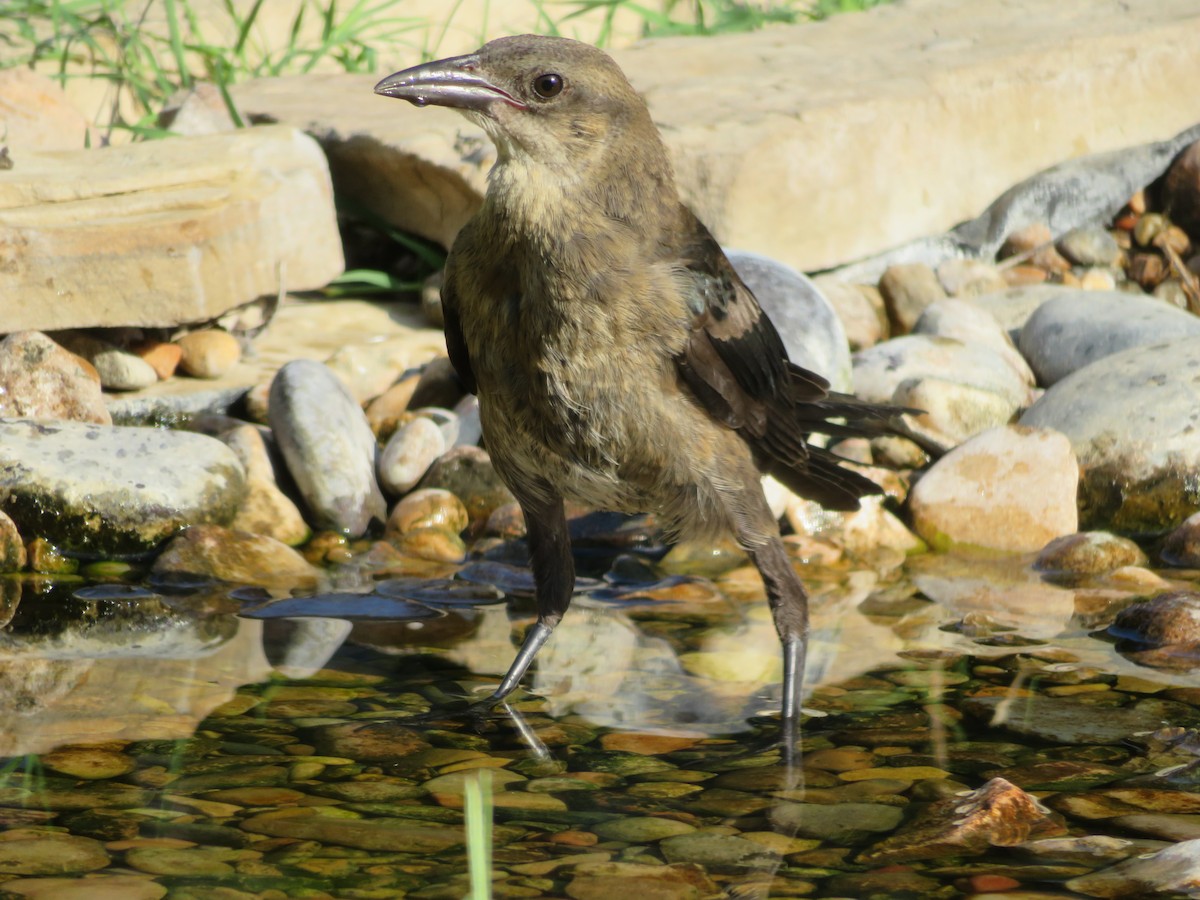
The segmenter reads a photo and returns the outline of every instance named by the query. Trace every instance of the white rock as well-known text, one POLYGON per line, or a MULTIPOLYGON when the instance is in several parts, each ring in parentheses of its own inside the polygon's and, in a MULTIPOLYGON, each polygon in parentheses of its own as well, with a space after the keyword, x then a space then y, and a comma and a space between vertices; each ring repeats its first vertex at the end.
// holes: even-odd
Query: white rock
POLYGON ((446 450, 447 444, 442 431, 432 419, 422 416, 414 419, 402 426, 392 435, 380 456, 378 469, 380 481, 385 490, 394 495, 404 494, 413 488, 427 472, 431 464, 446 450))
POLYGON ((1077 291, 1051 300, 1039 306, 1022 329, 1019 346, 1043 385, 1051 386, 1075 371, 1101 358, 1129 349, 1189 335, 1200 335, 1200 318, 1160 300, 1119 291, 1077 291))
POLYGON ((1032 384, 1016 372, 1005 357, 985 345, 964 343, 955 339, 921 334, 898 337, 858 352, 853 356, 855 393, 862 399, 872 402, 891 402, 899 385, 908 379, 937 378, 997 393, 1018 406, 1027 405, 1032 399, 1032 384))
POLYGON ((1083 472, 1079 496, 1084 528, 1131 533, 1154 533, 1176 526, 1200 507, 1194 488, 1200 476, 1200 342, 1200 337, 1184 337, 1112 354, 1078 370, 1050 388, 1019 420, 1020 425, 1058 430, 1069 438, 1083 472))
POLYGON ((1080 470, 1066 436, 1050 430, 1008 426, 987 431, 956 448, 932 466, 913 487, 909 500, 915 531, 935 549, 974 548, 1012 552, 1037 552, 1053 538, 1079 530, 1076 497, 1080 470))
POLYGON ((136 555, 145 553, 186 525, 230 522, 245 495, 244 472, 235 455, 221 442, 204 435, 161 429, 29 420, 0 420, 0 504, 27 537, 43 536, 69 552, 84 556, 136 555))
POLYGON ((317 527, 334 529, 354 537, 364 534, 372 519, 386 520, 386 505, 375 478, 376 443, 364 414, 342 382, 324 365, 310 360, 292 360, 280 369, 271 384, 268 415, 274 436, 317 527))
POLYGON ((905 414, 904 419, 914 433, 944 450, 948 450, 975 435, 994 427, 1008 424, 1019 408, 1010 398, 996 392, 939 378, 928 377, 906 380, 897 387, 892 399, 897 405, 922 411, 915 414, 905 414))

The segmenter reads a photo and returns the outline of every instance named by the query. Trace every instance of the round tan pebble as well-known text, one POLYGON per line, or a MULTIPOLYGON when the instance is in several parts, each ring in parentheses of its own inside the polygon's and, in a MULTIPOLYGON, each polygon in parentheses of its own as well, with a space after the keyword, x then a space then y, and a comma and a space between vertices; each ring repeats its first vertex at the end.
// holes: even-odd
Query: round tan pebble
POLYGON ((236 338, 224 331, 213 329, 189 333, 176 341, 181 350, 180 368, 189 375, 200 378, 218 378, 227 373, 241 358, 241 348, 236 338))
POLYGON ((183 352, 182 348, 176 343, 155 341, 145 343, 132 348, 132 352, 153 368, 160 380, 166 380, 172 377, 180 363, 183 352))
POLYGON ((573 830, 568 830, 551 835, 549 839, 552 843, 568 846, 591 846, 596 844, 599 840, 598 836, 590 832, 586 832, 573 830))
POLYGON ((89 780, 115 778, 123 776, 134 770, 136 766, 134 759, 126 754, 110 749, 80 746, 62 748, 42 755, 41 760, 47 768, 74 778, 89 780))
POLYGON ((389 537, 401 535, 421 528, 440 527, 459 534, 469 525, 469 518, 465 507, 457 496, 448 490, 436 488, 427 488, 414 491, 400 500, 392 510, 385 529, 385 536, 389 537))
POLYGON ((997 256, 1002 259, 1015 255, 1032 251, 1053 242, 1053 235, 1048 225, 1043 222, 1034 222, 1010 233, 1006 238, 997 256))
POLYGON ((433 526, 414 529, 400 536, 393 542, 402 553, 423 559, 441 562, 462 562, 466 556, 466 546, 459 534, 443 527, 433 526))

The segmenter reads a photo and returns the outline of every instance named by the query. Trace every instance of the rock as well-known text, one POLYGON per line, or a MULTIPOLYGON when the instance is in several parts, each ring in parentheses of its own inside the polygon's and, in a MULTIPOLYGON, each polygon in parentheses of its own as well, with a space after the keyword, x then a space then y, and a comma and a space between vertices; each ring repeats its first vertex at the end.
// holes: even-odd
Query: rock
POLYGON ((396 536, 418 529, 434 526, 446 528, 455 533, 460 533, 468 527, 469 520, 466 508, 456 495, 441 489, 422 489, 411 493, 398 502, 389 516, 385 531, 385 537, 396 536))
POLYGON ((692 831, 693 833, 679 835, 665 839, 659 845, 660 851, 668 863, 693 863, 703 866, 706 871, 735 871, 766 868, 781 861, 778 853, 763 845, 739 836, 692 831))
POLYGON ((1076 532, 1079 524, 1075 498, 1079 479, 1079 469, 1067 439, 1054 431, 1009 426, 984 432, 942 457, 914 486, 908 500, 915 531, 937 551, 957 547, 971 547, 1012 552, 1037 551, 1055 537, 1076 532))
POLYGON ((462 501, 472 521, 481 520, 485 522, 494 510, 516 500, 498 476, 486 451, 476 447, 461 446, 452 448, 435 461, 420 484, 420 488, 439 488, 451 492, 462 501))
POLYGON ((153 368, 159 380, 165 380, 173 377, 182 357, 182 350, 178 344, 162 341, 149 341, 131 347, 132 352, 153 368))
POLYGON ((795 835, 831 841, 836 844, 857 842, 871 835, 894 830, 904 818, 904 811, 900 807, 874 803, 862 803, 848 802, 831 804, 779 802, 771 811, 771 820, 776 827, 794 829, 795 835))
POLYGON ((922 412, 905 414, 904 419, 913 433, 920 436, 926 445, 932 444, 945 451, 982 432, 1008 424, 1018 410, 1018 406, 999 393, 933 377, 908 379, 898 385, 893 396, 893 403, 922 412))
POLYGON ((433 854, 460 847, 465 841, 461 827, 420 823, 411 819, 379 817, 369 819, 348 819, 319 815, 314 814, 278 816, 267 813, 241 821, 241 826, 245 831, 303 841, 311 841, 386 853, 433 854))
POLYGON ((409 403, 409 408, 414 410, 426 407, 451 408, 464 396, 464 389, 452 364, 447 357, 442 356, 429 361, 422 369, 420 376, 409 403))
MULTIPOLYGON (((990 2, 966 10, 947 0, 821 21, 817 41, 801 25, 715 36, 710 60, 698 58, 694 43, 679 38, 649 41, 616 53, 635 88, 643 92, 670 148, 684 196, 711 230, 730 246, 751 247, 802 271, 822 269, 950 227, 985 208, 997 193, 1030 173, 1080 154, 1078 135, 1088 133, 1087 149, 1096 153, 1163 136, 1194 124, 1195 114, 1154 96, 1155 84, 1188 82, 1187 51, 1200 33, 1191 0, 1167 0, 1148 14, 1114 6, 1100 13, 1086 0, 1071 0, 1060 12, 1062 23, 1088 23, 1069 43, 1049 41, 1035 0, 1022 0, 1019 6, 990 2), (1092 88, 1066 111, 1052 73, 1068 71, 1092 88), (863 46, 888 47, 886 58, 847 60, 863 46), (1110 64, 1113 41, 1131 49, 1119 71, 1110 64), (979 134, 1007 134, 1010 140, 979 142, 979 134), (990 52, 982 59, 977 40, 986 33, 990 52), (874 186, 887 181, 886 198, 874 186)), ((380 113, 371 76, 315 74, 309 78, 263 79, 233 86, 234 99, 245 115, 265 115, 312 130, 327 146, 340 190, 399 227, 447 245, 476 208, 493 155, 483 133, 446 109, 380 113)), ((1118 183, 1123 203, 1134 188, 1118 183)), ((996 245, 1011 227, 996 230, 996 245)))
POLYGON ((289 546, 296 546, 307 540, 312 534, 298 507, 279 489, 274 467, 263 436, 256 426, 245 424, 223 433, 219 437, 237 456, 243 467, 246 477, 246 496, 231 524, 232 529, 268 536, 289 546))
POLYGON ((957 298, 977 296, 1003 290, 1009 286, 996 268, 989 263, 970 259, 949 259, 937 266, 937 278, 948 295, 957 298))
MULTIPOLYGON (((650 843, 695 832, 695 826, 671 819, 647 816, 634 817, 616 819, 594 825, 591 830, 603 841, 618 841, 637 844, 650 843)), ((668 857, 668 862, 696 860, 672 858, 668 857)))
POLYGON ((901 864, 922 859, 936 859, 952 856, 975 856, 986 852, 993 847, 1013 847, 1032 838, 1065 834, 1067 830, 1060 818, 1041 805, 1036 798, 1001 778, 993 778, 977 790, 933 803, 900 831, 860 853, 856 861, 873 867, 901 864))
MULTIPOLYGON (((342 381, 359 404, 364 404, 380 395, 415 369, 428 364, 431 358, 445 355, 445 343, 443 333, 426 328, 410 328, 399 326, 399 333, 386 339, 365 341, 343 340, 325 362, 326 367, 342 381)), ((397 329, 397 323, 390 321, 376 325, 372 329, 397 329)), ((342 308, 349 301, 343 300, 327 306, 342 308)), ((410 402, 413 409, 423 404, 410 402)), ((376 314, 381 310, 375 306, 376 314)))
POLYGON ((455 406, 453 412, 457 419, 457 435, 454 441, 454 446, 477 446, 482 438, 482 428, 481 415, 478 398, 473 395, 465 395, 455 406))
POLYGON ((136 769, 136 762, 134 758, 124 753, 100 747, 78 746, 61 747, 41 756, 42 762, 50 769, 68 777, 84 780, 118 779, 128 774, 136 769))
POLYGON ((1200 889, 1200 840, 1186 840, 1150 854, 1137 856, 1104 869, 1071 879, 1064 884, 1068 889, 1091 897, 1116 898, 1166 896, 1194 896, 1200 889))
POLYGON ((80 874, 107 867, 111 861, 101 842, 88 838, 59 833, 40 835, 0 841, 0 873, 26 875, 57 875, 80 874))
POLYGON ((308 360, 294 360, 281 367, 272 382, 268 414, 272 429, 290 472, 311 513, 315 525, 357 537, 363 534, 373 519, 386 520, 386 505, 375 478, 376 443, 363 412, 345 387, 324 365, 308 360))
POLYGON ((25 566, 27 559, 26 548, 16 525, 8 515, 0 510, 0 573, 20 572, 25 566))
POLYGON ((925 334, 956 339, 966 344, 977 344, 986 346, 1003 356, 1016 373, 1028 384, 1034 384, 1034 376, 1028 364, 1015 347, 1007 332, 990 313, 978 305, 958 298, 948 298, 928 306, 913 327, 913 334, 925 334))
POLYGON ((1005 731, 1057 745, 1072 744, 1120 744, 1136 733, 1155 731, 1169 715, 1158 700, 1142 700, 1132 706, 1101 708, 1069 698, 1038 696, 1035 703, 1025 704, 1006 718, 997 719, 997 706, 1004 698, 993 696, 979 696, 967 699, 962 705, 965 712, 1005 731))
POLYGON ((1184 311, 1156 300, 1119 291, 1092 293, 1075 292, 1050 300, 1037 309, 1021 331, 1019 346, 1042 385, 1050 386, 1088 364, 1121 351, 1170 339, 1200 334, 1200 320, 1184 311))
POLYGON ((1038 284, 1012 287, 1004 290, 969 298, 967 302, 986 311, 1009 335, 1014 344, 1018 342, 1021 329, 1036 309, 1049 300, 1061 296, 1077 293, 1077 289, 1055 284, 1038 284))
POLYGON ((397 429, 380 455, 378 467, 379 480, 383 488, 393 495, 401 495, 411 490, 425 475, 435 460, 445 452, 447 443, 441 430, 432 419, 422 416, 418 416, 397 429))
POLYGON ((71 554, 85 556, 143 555, 181 528, 191 524, 231 522, 246 493, 244 473, 236 457, 225 445, 208 436, 148 428, 121 427, 65 422, 14 420, 0 422, 0 504, 27 537, 43 536, 71 554))
POLYGON ((177 91, 167 102, 158 115, 158 126, 178 135, 192 137, 232 132, 238 127, 233 120, 220 89, 215 84, 197 83, 190 88, 177 91))
POLYGON ((317 570, 293 549, 270 537, 208 525, 198 525, 187 528, 173 539, 154 563, 153 571, 160 573, 182 573, 205 576, 234 584, 314 588, 317 580, 317 570))
POLYGON ((934 377, 997 393, 1018 406, 1026 406, 1032 399, 1032 385, 1018 374, 1002 355, 985 346, 965 343, 955 339, 924 335, 909 335, 889 340, 853 355, 855 393, 862 399, 878 403, 890 403, 897 387, 905 380, 934 377))
POLYGON ((465 560, 467 553, 466 543, 457 532, 441 526, 427 526, 413 529, 391 539, 391 543, 404 555, 439 562, 461 563, 465 560))
POLYGON ((418 731, 395 722, 386 721, 375 724, 352 722, 319 726, 314 732, 314 742, 319 751, 332 756, 345 757, 368 762, 385 762, 414 755, 429 748, 429 743, 423 739, 418 731))
POLYGON ((1040 570, 1092 574, 1110 572, 1123 566, 1140 566, 1147 562, 1145 555, 1133 541, 1104 532, 1088 532, 1080 534, 1067 535, 1054 539, 1041 550, 1034 566, 1040 570))
POLYGON ((21 878, 4 883, 4 890, 32 900, 159 900, 167 894, 167 887, 141 875, 94 875, 85 879, 71 878, 21 878))
POLYGON ((735 270, 750 289, 780 334, 789 357, 793 362, 825 378, 836 391, 847 392, 852 389, 850 354, 846 333, 833 306, 813 281, 785 264, 761 255, 729 249, 727 255, 735 270))
POLYGON ((946 297, 946 293, 933 270, 928 265, 921 263, 891 265, 880 279, 879 286, 893 334, 908 334, 928 306, 946 297))
POLYGON ((103 388, 116 391, 129 391, 142 389, 158 382, 157 372, 147 363, 135 354, 126 351, 106 341, 78 332, 63 332, 55 335, 56 340, 69 351, 86 360, 95 368, 103 388))
POLYGON ((209 329, 187 333, 176 341, 181 350, 180 366, 185 373, 197 378, 214 379, 225 375, 241 358, 241 346, 234 336, 225 331, 217 329, 209 329))
POLYGON ((1169 565, 1189 568, 1200 568, 1200 513, 1190 516, 1167 536, 1160 552, 1161 559, 1169 565))
POLYGON ((1200 141, 1196 141, 1178 155, 1168 170, 1164 180, 1164 190, 1167 211, 1175 223, 1195 233, 1200 231, 1200 141))
POLYGON ((1057 429, 1069 438, 1082 472, 1079 494, 1080 518, 1084 528, 1130 533, 1156 533, 1176 526, 1200 508, 1192 488, 1200 468, 1200 384, 1192 373, 1200 363, 1200 337, 1186 337, 1123 351, 1094 362, 1055 384, 1018 421, 1023 426, 1057 429))
POLYGON ((382 442, 386 442, 400 425, 406 420, 409 404, 419 380, 419 375, 414 374, 404 377, 372 400, 365 409, 368 422, 377 439, 382 442))
POLYGON ((1174 591, 1129 606, 1119 612, 1108 630, 1114 637, 1154 648, 1176 646, 1195 647, 1200 646, 1200 594, 1189 591, 1174 591))
POLYGON ((1047 224, 1042 220, 1017 229, 1007 235, 997 255, 999 259, 1003 260, 1015 255, 1032 252, 1053 242, 1053 234, 1047 224))
POLYGON ((1073 229, 1061 237, 1057 243, 1057 248, 1070 262, 1083 266, 1093 266, 1114 267, 1120 264, 1122 257, 1122 252, 1113 236, 1104 228, 1092 225, 1073 229))
POLYGON ((15 161, 19 161, 26 151, 81 151, 86 145, 88 134, 87 117, 71 103, 61 86, 51 79, 25 66, 13 66, 0 69, 0 132, 15 161))
POLYGON ((6 241, 0 245, 0 296, 12 298, 4 318, 7 331, 105 326, 173 326, 181 322, 204 321, 264 294, 321 287, 344 269, 326 160, 315 141, 289 127, 267 126, 181 141, 151 141, 64 153, 29 152, 0 181, 0 211, 10 221, 6 241), (79 221, 91 222, 85 240, 80 240, 79 221), (91 212, 98 203, 105 209, 103 218, 91 212))
POLYGON ((572 880, 566 885, 566 896, 574 900, 607 900, 628 894, 651 900, 700 900, 721 895, 721 891, 700 866, 688 864, 643 864, 627 862, 597 862, 579 863, 572 870, 572 880))
POLYGON ((103 399, 99 378, 93 367, 40 332, 26 331, 9 334, 0 344, 0 417, 66 419, 109 425, 112 420, 103 399))
POLYGON ((850 349, 855 351, 869 347, 888 337, 888 317, 882 296, 878 288, 872 285, 843 282, 831 276, 821 276, 812 280, 832 305, 844 329, 850 349))

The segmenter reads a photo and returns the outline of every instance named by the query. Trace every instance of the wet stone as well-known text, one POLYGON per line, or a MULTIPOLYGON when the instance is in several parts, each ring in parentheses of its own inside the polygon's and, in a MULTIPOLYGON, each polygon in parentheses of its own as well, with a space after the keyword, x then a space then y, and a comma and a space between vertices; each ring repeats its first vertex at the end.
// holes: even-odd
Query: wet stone
POLYGON ((833 805, 806 803, 781 803, 771 811, 771 819, 776 826, 793 829, 799 836, 831 841, 840 844, 854 843, 872 835, 894 830, 905 817, 902 808, 882 804, 849 802, 833 805))
POLYGON ((649 900, 700 900, 720 894, 717 886, 699 866, 688 864, 654 865, 623 862, 597 862, 580 865, 573 870, 573 877, 566 887, 566 895, 573 900, 611 900, 615 897, 635 896, 649 900))
POLYGON ((237 859, 240 851, 218 850, 203 848, 176 849, 149 847, 129 849, 125 854, 125 861, 128 866, 150 874, 198 877, 213 876, 218 877, 234 875, 235 867, 227 860, 237 859))
MULTIPOLYGON (((1099 709, 1073 699, 1039 697, 1035 703, 1017 705, 1012 714, 999 726, 1009 732, 1053 743, 1088 744, 1118 744, 1137 732, 1153 731, 1161 725, 1162 709, 1140 704, 1129 707, 1099 709)), ((963 702, 964 711, 988 721, 992 720, 997 706, 1004 700, 1000 697, 971 697, 963 702)))
POLYGON ((48 833, 43 835, 4 840, 0 840, 0 874, 31 875, 57 875, 80 874, 104 868, 110 864, 109 856, 101 842, 89 838, 57 833, 48 833))
MULTIPOLYGON (((619 841, 635 844, 650 843, 695 832, 695 826, 671 819, 655 817, 631 817, 602 823, 593 826, 592 831, 603 841, 619 841)), ((696 861, 682 858, 673 861, 696 861)))
POLYGON ((1091 897, 1118 898, 1141 896, 1152 896, 1156 894, 1193 896, 1200 885, 1200 840, 1187 840, 1148 856, 1140 856, 1101 870, 1080 876, 1067 882, 1068 888, 1091 897))
POLYGON ((3 889, 15 895, 33 900, 159 900, 167 894, 167 887, 144 876, 128 875, 94 875, 84 878, 21 878, 3 883, 3 889))
POLYGON ((319 752, 332 756, 345 757, 361 761, 384 761, 404 757, 428 748, 429 744, 415 730, 396 723, 382 722, 369 724, 349 723, 329 725, 314 730, 312 739, 319 752))
POLYGON ((1054 539, 1041 550, 1035 563, 1036 568, 1045 571, 1060 571, 1084 574, 1092 574, 1108 572, 1123 566, 1137 566, 1146 564, 1146 556, 1134 541, 1105 532, 1085 532, 1054 539))
POLYGON ((65 747, 42 756, 43 764, 61 774, 85 780, 96 780, 120 777, 134 770, 136 766, 135 760, 124 753, 97 747, 65 747))
POLYGON ((1133 604, 1119 612, 1109 629, 1109 633, 1116 637, 1152 647, 1164 647, 1174 645, 1200 645, 1200 594, 1189 591, 1178 591, 1161 595, 1140 603, 1133 604))
POLYGON ((694 863, 702 866, 708 871, 735 871, 746 868, 760 868, 777 864, 780 855, 771 848, 738 836, 697 831, 668 838, 660 843, 659 848, 664 858, 670 863, 694 863))
POLYGON ((1109 783, 1125 776, 1123 772, 1110 766, 1092 763, 1062 760, 1042 762, 986 773, 992 776, 1001 777, 1026 790, 1078 791, 1109 783))
POLYGON ((336 818, 317 814, 281 816, 263 814, 243 821, 240 826, 248 832, 302 840, 313 840, 324 843, 375 851, 413 853, 438 853, 461 845, 465 841, 460 827, 416 823, 410 820, 393 818, 355 819, 336 818))
POLYGON ((1035 837, 1061 835, 1067 830, 1062 822, 1030 795, 1001 778, 993 778, 977 790, 940 800, 927 807, 900 831, 884 839, 859 855, 858 861, 868 865, 885 865, 952 856, 968 856, 981 854, 989 848, 1014 846, 1035 837))
POLYGON ((436 459, 420 483, 420 488, 440 488, 456 495, 463 503, 471 520, 486 520, 495 509, 515 499, 496 473, 487 453, 478 447, 462 446, 453 448, 436 459))

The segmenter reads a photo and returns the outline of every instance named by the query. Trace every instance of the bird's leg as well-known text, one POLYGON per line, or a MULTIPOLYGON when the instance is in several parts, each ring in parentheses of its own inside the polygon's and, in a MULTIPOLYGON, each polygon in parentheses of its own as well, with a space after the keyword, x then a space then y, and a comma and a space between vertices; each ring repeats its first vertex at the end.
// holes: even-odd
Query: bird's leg
POLYGON ((534 497, 518 497, 525 519, 535 585, 538 620, 527 633, 521 648, 498 687, 485 703, 491 706, 502 700, 516 688, 538 652, 550 636, 570 604, 575 582, 574 564, 564 506, 561 497, 555 495, 548 498, 534 497))
POLYGON ((801 707, 808 632, 808 596, 777 534, 755 544, 747 545, 747 551, 762 576, 777 632, 783 647, 784 670, 783 677, 782 726, 785 746, 790 756, 797 749, 798 725, 801 707))

